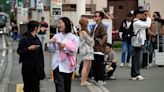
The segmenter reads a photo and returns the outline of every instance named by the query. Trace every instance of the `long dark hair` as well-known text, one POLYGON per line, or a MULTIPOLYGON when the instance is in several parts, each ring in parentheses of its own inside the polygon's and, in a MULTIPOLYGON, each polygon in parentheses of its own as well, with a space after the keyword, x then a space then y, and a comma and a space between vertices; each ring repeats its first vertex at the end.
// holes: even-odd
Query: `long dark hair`
POLYGON ((64 22, 65 26, 65 33, 67 33, 71 32, 72 28, 70 19, 67 17, 63 17, 59 19, 60 21, 60 19, 64 22))
POLYGON ((156 11, 153 13, 156 13, 159 18, 161 17, 160 12, 156 11))

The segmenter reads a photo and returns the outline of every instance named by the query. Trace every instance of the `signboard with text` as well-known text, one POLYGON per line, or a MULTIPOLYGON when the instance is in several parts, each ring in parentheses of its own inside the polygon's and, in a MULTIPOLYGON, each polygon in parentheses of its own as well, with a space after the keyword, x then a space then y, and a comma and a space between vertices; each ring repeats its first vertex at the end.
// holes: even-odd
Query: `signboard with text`
POLYGON ((51 15, 54 16, 56 15, 59 16, 62 14, 62 0, 51 0, 51 15))

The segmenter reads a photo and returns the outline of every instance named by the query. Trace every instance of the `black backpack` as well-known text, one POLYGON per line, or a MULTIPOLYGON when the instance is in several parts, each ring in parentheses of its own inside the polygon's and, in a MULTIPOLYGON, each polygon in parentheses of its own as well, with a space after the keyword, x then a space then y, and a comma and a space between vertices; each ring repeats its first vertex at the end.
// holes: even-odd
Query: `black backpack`
POLYGON ((127 35, 127 39, 130 43, 131 41, 132 36, 134 36, 133 25, 134 22, 138 20, 133 20, 129 27, 126 35, 127 35))

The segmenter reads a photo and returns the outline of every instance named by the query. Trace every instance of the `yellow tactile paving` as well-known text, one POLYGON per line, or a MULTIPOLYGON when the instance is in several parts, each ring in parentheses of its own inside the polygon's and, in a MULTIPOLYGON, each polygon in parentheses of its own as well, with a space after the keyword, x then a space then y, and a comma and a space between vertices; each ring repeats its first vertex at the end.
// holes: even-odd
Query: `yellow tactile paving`
POLYGON ((16 87, 16 92, 23 92, 23 84, 17 84, 16 87))

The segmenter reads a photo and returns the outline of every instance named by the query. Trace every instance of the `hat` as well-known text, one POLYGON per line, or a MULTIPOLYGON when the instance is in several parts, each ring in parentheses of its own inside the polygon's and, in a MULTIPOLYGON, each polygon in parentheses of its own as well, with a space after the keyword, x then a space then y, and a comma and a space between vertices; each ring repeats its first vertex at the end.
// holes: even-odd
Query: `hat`
POLYGON ((132 17, 134 15, 132 13, 128 13, 127 16, 128 17, 132 17))

